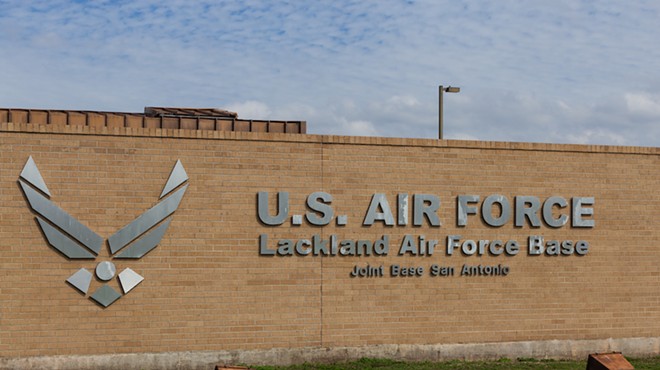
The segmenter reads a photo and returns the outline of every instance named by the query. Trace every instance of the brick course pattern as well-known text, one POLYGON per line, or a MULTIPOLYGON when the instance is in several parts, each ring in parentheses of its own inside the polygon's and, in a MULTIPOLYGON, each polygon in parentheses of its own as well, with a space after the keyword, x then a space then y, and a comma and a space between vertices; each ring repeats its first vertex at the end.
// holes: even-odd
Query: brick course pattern
MULTIPOLYGON (((130 125, 131 115, 120 115, 124 125, 111 123, 110 114, 102 115, 103 124, 91 112, 65 115, 0 111, 0 357, 236 350, 313 347, 350 347, 385 344, 435 344, 660 337, 660 148, 654 148, 348 137, 192 129, 151 127, 145 123, 130 125), (105 246, 96 260, 68 260, 47 244, 16 180, 30 155, 35 159, 55 203, 105 239, 155 204, 175 161, 180 159, 190 178, 186 194, 159 246, 140 260, 114 260, 118 272, 129 266, 146 280, 108 308, 102 308, 65 283, 66 278, 83 266, 92 272, 98 262, 111 259, 105 246), (595 228, 514 227, 512 221, 499 228, 488 227, 472 215, 468 227, 456 227, 456 196, 501 194, 512 200, 517 195, 577 197, 594 196, 595 228), (334 257, 260 257, 258 235, 267 234, 270 240, 310 238, 313 234, 371 240, 390 235, 389 256, 334 257), (335 214, 348 216, 347 226, 291 226, 290 217, 281 227, 264 226, 257 219, 256 193, 289 191, 291 215, 307 213, 306 196, 319 190, 330 193, 335 214), (373 193, 386 193, 395 214, 397 193, 439 195, 441 227, 384 226, 380 221, 369 227, 361 224, 373 193), (522 248, 518 256, 446 256, 443 248, 447 235, 454 234, 471 239, 518 239, 522 248), (591 246, 587 256, 528 256, 525 248, 528 235, 542 235, 547 239, 587 240, 591 246), (482 277, 430 277, 427 268, 433 263, 448 266, 505 264, 511 268, 508 276, 482 277), (422 277, 351 278, 348 273, 356 266, 425 266, 428 272, 422 277), (399 243, 407 233, 441 241, 434 256, 397 256, 399 243)), ((90 292, 102 284, 95 278, 90 292)), ((119 290, 116 279, 109 284, 119 290)))

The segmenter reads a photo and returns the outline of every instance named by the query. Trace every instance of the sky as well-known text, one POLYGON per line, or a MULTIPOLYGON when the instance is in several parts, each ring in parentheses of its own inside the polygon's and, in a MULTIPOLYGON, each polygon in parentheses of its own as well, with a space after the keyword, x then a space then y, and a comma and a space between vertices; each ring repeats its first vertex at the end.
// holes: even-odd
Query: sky
POLYGON ((444 135, 445 139, 645 146, 660 147, 660 1, 496 0, 454 0, 212 1, 142 0, 126 1, 0 0, 0 108, 23 108, 141 112, 147 106, 219 108, 233 110, 243 119, 306 120, 309 134, 322 134, 423 138, 438 138, 438 85, 461 87, 460 94, 444 94, 444 135))

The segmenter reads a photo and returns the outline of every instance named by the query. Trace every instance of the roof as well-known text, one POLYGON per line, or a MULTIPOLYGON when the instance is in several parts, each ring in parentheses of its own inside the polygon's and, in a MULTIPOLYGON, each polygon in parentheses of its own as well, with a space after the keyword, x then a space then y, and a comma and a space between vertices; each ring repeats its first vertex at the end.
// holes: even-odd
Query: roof
POLYGON ((145 107, 144 115, 152 117, 169 116, 196 117, 224 117, 237 118, 239 114, 225 110, 212 108, 179 108, 157 107, 145 107))
POLYGON ((144 113, 109 112, 101 111, 73 110, 30 109, 16 108, 0 108, 0 123, 5 122, 53 125, 90 126, 114 128, 118 127, 193 130, 238 131, 306 134, 306 121, 261 120, 239 119, 237 113, 215 108, 145 107, 144 113))

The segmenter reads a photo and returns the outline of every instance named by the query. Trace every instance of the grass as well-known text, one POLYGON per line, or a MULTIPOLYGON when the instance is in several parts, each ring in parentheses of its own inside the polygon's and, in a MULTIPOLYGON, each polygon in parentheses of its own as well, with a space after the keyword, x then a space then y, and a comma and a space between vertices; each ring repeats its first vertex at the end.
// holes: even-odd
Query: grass
MULTIPOLYGON (((307 364, 287 366, 257 366, 253 368, 260 370, 529 370, 533 369, 550 370, 586 370, 586 361, 552 360, 527 359, 521 358, 514 360, 504 358, 496 361, 464 361, 428 362, 409 362, 381 359, 374 359, 364 358, 353 362, 330 364, 307 364)), ((660 370, 660 357, 641 359, 627 359, 637 370, 660 370)))

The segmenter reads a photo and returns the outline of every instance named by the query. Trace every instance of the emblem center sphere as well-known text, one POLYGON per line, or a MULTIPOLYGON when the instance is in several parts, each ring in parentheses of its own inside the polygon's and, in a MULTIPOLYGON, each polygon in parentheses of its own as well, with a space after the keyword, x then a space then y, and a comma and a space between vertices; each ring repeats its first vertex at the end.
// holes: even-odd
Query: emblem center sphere
POLYGON ((114 277, 116 272, 116 268, 114 264, 113 263, 108 261, 104 261, 99 263, 96 268, 95 271, 98 278, 104 281, 108 281, 114 277))

